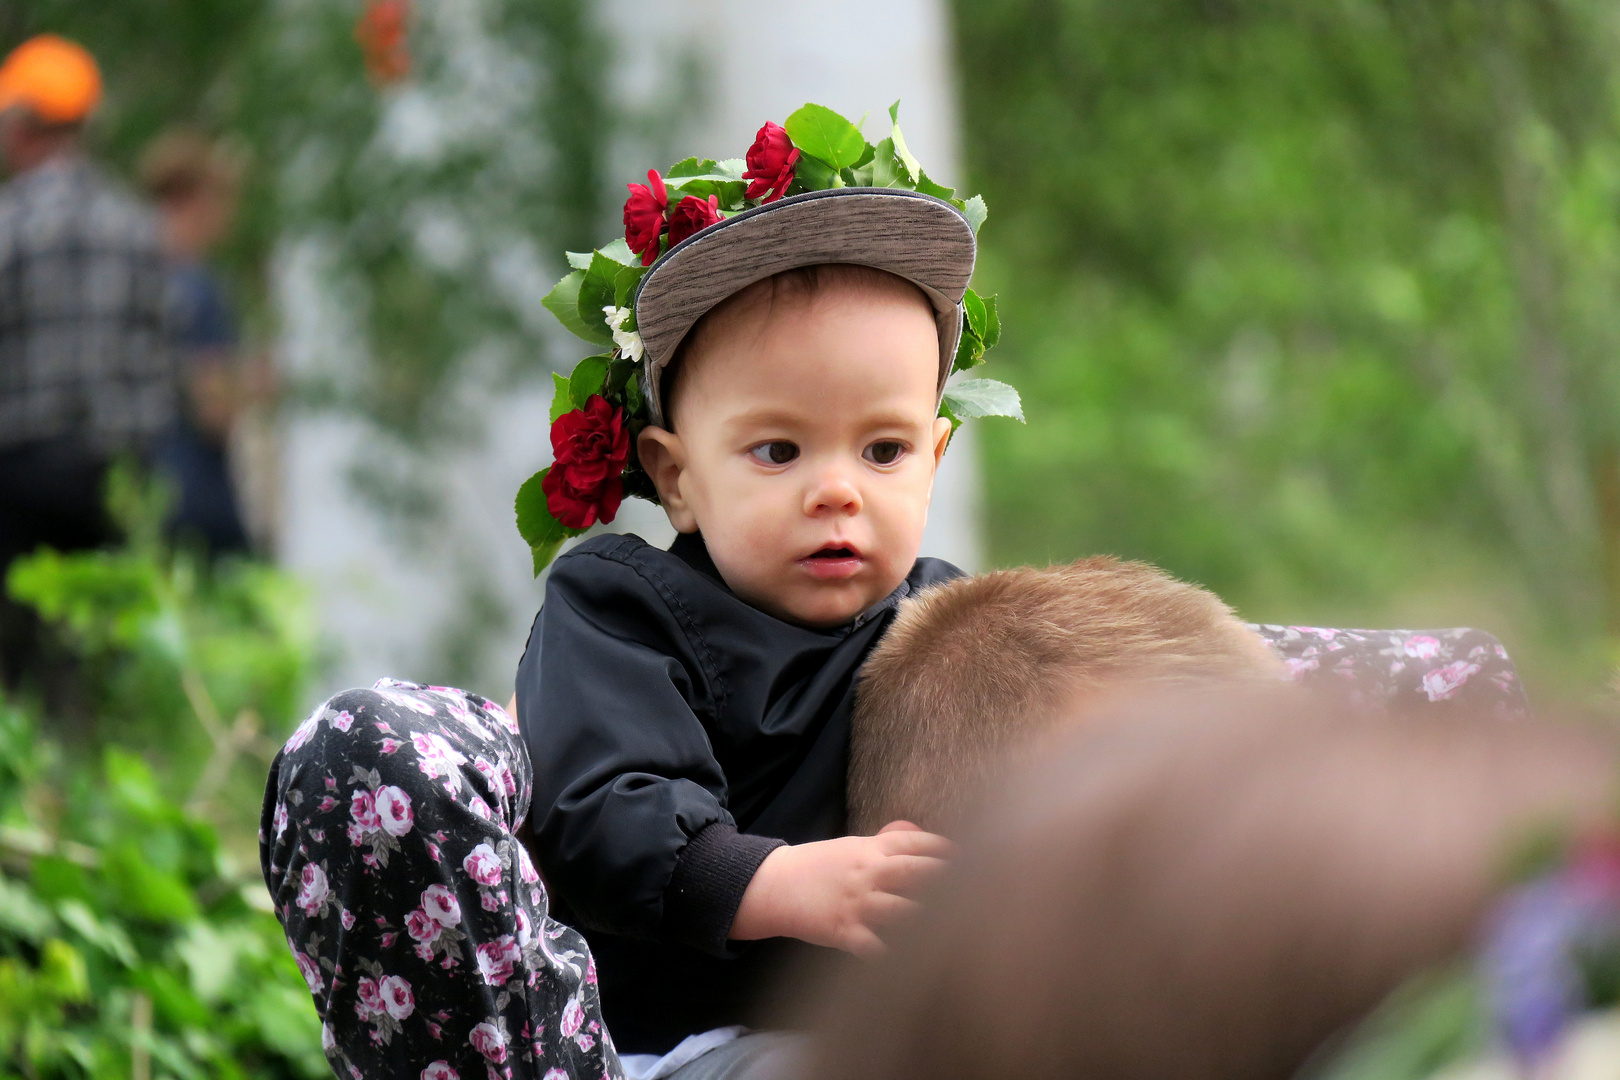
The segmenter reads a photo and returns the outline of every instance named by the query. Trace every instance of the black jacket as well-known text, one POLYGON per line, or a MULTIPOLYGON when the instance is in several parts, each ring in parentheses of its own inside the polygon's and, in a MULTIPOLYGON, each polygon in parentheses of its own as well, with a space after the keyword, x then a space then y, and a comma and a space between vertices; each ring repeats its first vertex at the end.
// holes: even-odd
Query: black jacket
POLYGON ((727 943, 730 926, 743 892, 760 862, 776 845, 829 839, 844 833, 849 721, 856 673, 906 594, 961 573, 941 560, 920 559, 895 593, 845 626, 821 631, 792 625, 744 604, 725 587, 698 536, 681 536, 667 553, 630 534, 593 537, 556 561, 517 678, 518 714, 536 777, 531 812, 534 852, 556 903, 556 916, 583 929, 597 959, 607 1025, 622 1052, 664 1052, 688 1034, 749 1020, 765 984, 799 942, 727 943))

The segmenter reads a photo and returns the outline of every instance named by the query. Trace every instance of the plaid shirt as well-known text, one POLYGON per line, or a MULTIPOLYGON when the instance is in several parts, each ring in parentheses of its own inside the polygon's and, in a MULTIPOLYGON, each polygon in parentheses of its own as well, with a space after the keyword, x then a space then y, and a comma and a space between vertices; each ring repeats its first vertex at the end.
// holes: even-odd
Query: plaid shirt
POLYGON ((76 436, 98 451, 139 447, 173 423, 180 403, 177 362, 165 339, 164 294, 166 277, 154 214, 82 160, 64 159, 30 170, 0 189, 0 449, 34 440, 76 436))

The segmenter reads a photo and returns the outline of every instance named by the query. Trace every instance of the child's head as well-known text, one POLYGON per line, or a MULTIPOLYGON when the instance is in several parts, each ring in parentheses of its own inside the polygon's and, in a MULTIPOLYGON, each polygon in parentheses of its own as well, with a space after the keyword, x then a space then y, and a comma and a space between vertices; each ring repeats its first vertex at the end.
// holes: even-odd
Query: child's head
POLYGON ((685 534, 700 530, 721 577, 741 599, 780 618, 815 627, 844 623, 893 591, 909 572, 918 552, 937 466, 950 434, 950 422, 937 416, 941 345, 933 308, 919 288, 891 273, 859 265, 829 264, 788 271, 752 284, 708 312, 690 331, 664 384, 668 429, 648 426, 639 437, 638 454, 674 527, 685 534))
POLYGON ((1065 565, 1000 571, 935 587, 908 601, 864 668, 854 716, 849 781, 850 828, 867 834, 896 819, 908 820, 934 831, 951 828, 953 821, 998 768, 1007 750, 1075 712, 1076 700, 1094 699, 1128 684, 1275 679, 1284 673, 1280 662, 1216 595, 1143 563, 1096 557, 1065 565))

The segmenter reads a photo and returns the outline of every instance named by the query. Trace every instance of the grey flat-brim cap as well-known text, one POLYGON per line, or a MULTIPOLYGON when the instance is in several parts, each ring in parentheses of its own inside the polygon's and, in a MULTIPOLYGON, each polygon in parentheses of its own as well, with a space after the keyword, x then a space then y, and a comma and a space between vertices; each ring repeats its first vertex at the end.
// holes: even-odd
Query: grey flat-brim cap
POLYGON ((976 241, 973 229, 961 212, 944 200, 916 192, 889 188, 840 188, 795 195, 743 212, 707 228, 671 248, 643 275, 635 299, 635 320, 644 351, 643 385, 652 424, 666 427, 660 394, 661 375, 690 329, 708 311, 747 286, 781 272, 816 264, 841 263, 864 265, 892 273, 920 287, 934 308, 940 348, 940 392, 950 373, 961 332, 961 302, 975 266, 976 241))

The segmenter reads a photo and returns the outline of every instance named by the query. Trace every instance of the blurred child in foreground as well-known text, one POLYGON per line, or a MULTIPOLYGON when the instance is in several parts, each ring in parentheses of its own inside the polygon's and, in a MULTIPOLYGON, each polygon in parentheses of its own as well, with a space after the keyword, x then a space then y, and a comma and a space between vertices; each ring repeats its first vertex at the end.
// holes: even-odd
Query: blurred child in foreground
POLYGON ((1456 956, 1474 939, 1514 847, 1537 829, 1576 834, 1613 826, 1617 751, 1609 732, 1466 717, 1409 718, 1356 715, 1287 688, 1268 692, 1188 692, 1095 706, 988 803, 952 869, 888 959, 839 983, 824 1004, 817 1077, 952 1080, 1061 1078, 1260 1080, 1291 1078, 1411 976, 1456 956))

